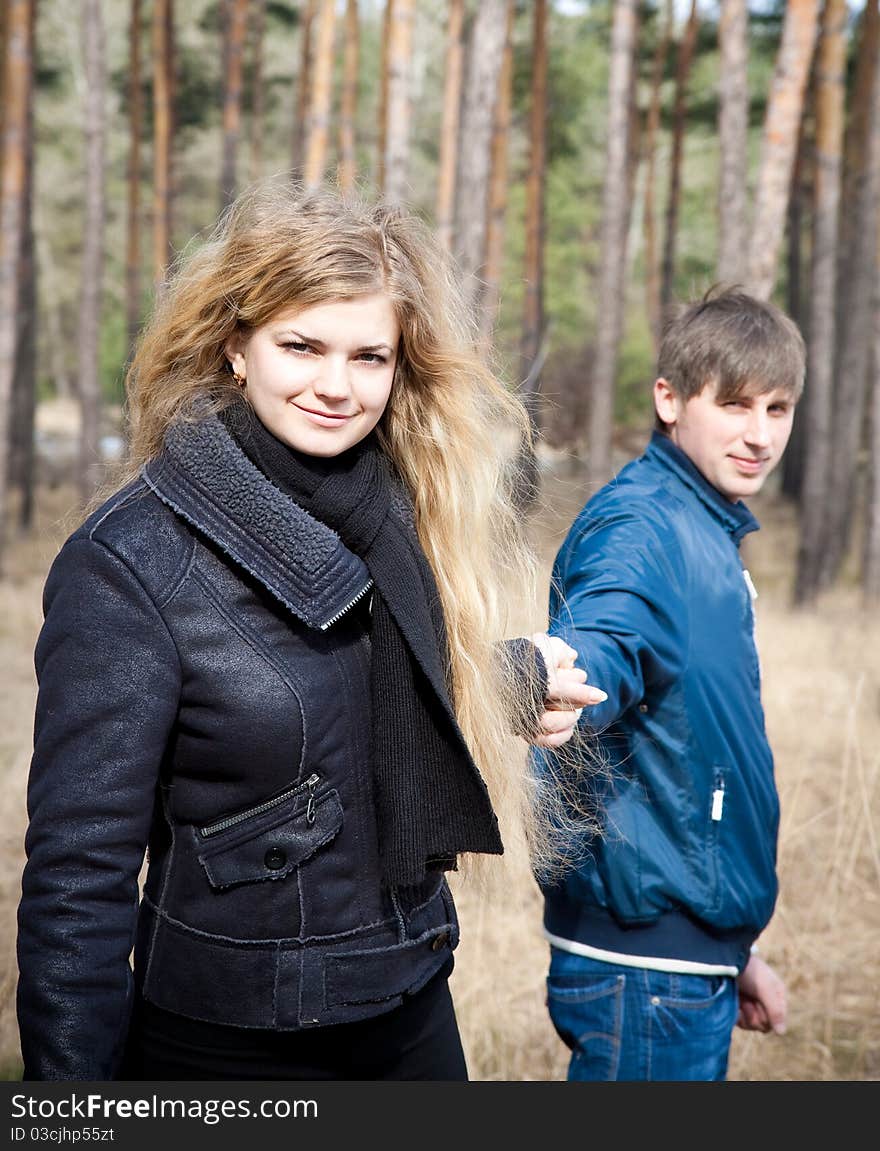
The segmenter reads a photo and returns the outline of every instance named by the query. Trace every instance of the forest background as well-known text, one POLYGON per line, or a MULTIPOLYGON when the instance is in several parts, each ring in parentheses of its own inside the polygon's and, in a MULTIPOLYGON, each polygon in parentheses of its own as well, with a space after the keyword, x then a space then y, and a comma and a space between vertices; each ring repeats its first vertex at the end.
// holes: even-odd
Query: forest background
MULTIPOLYGON (((880 1077, 880 621, 875 606, 880 585, 880 419, 870 418, 880 390, 880 19, 876 0, 745 1, 463 0, 347 0, 4 0, 0 278, 0 658, 4 678, 0 721, 0 937, 0 1075, 21 1074, 14 1017, 14 942, 35 684, 32 663, 44 573, 84 503, 125 451, 123 379, 133 339, 176 254, 202 237, 235 190, 256 178, 296 171, 308 181, 332 179, 407 202, 434 224, 457 257, 479 339, 503 376, 529 402, 537 433, 537 496, 524 508, 547 571, 572 517, 598 483, 641 448, 649 435, 652 368, 665 309, 720 282, 738 282, 784 306, 800 324, 809 347, 808 385, 784 467, 753 506, 765 529, 745 543, 745 559, 759 587, 758 624, 768 725, 783 803, 779 908, 761 948, 789 981, 792 1017, 786 1037, 735 1036, 731 1076, 740 1079, 874 1079, 880 1077)), ((474 1079, 563 1078, 567 1054, 545 1017, 540 903, 525 860, 513 858, 505 896, 488 903, 466 887, 457 893, 464 932, 453 986, 474 1079)))

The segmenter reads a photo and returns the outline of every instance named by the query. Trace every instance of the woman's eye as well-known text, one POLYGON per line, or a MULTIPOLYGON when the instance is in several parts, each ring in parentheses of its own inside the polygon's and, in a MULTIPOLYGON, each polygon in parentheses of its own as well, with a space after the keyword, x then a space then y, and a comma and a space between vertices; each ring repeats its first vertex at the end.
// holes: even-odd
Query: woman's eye
POLYGON ((384 364, 387 362, 385 357, 380 354, 372 353, 361 353, 357 358, 362 362, 373 364, 384 364))
POLYGON ((288 350, 302 354, 311 352, 313 350, 310 344, 298 341, 285 341, 281 346, 288 350))

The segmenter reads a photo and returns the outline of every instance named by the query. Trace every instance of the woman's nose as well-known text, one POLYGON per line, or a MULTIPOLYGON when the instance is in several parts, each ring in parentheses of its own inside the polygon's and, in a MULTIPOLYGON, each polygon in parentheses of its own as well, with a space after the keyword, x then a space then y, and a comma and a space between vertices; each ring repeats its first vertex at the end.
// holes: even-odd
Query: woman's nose
POLYGON ((315 393, 330 399, 341 399, 347 397, 350 391, 347 359, 326 354, 322 359, 313 384, 315 393))

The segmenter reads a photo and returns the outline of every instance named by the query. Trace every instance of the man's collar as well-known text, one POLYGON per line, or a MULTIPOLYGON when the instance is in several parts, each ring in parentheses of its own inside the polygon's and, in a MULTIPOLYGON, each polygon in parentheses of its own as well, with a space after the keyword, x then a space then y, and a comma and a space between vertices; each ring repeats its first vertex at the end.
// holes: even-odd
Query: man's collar
POLYGON ((675 474, 696 496, 729 533, 737 545, 747 533, 760 529, 760 524, 747 507, 741 500, 734 502, 728 499, 702 475, 689 457, 665 433, 655 430, 645 453, 646 456, 675 474))

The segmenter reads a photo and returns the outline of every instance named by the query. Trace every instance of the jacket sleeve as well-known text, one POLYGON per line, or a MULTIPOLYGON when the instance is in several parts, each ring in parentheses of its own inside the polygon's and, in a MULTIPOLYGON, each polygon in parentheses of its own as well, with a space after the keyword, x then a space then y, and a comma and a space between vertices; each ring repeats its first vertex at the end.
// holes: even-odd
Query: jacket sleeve
POLYGON ((587 671, 588 681, 608 693, 606 702, 585 710, 583 722, 596 731, 604 730, 640 701, 648 690, 661 690, 679 677, 688 659, 688 618, 685 577, 675 537, 660 535, 650 520, 633 512, 578 522, 558 555, 551 581, 550 634, 559 635, 578 652, 577 664, 587 671))
POLYGON ((28 786, 29 823, 18 922, 18 1014, 25 1079, 109 1080, 117 1073, 129 1020, 133 984, 129 960, 133 944, 138 898, 138 877, 147 844, 160 765, 178 705, 181 676, 177 650, 155 603, 126 564, 101 544, 85 537, 67 542, 51 568, 44 593, 44 624, 34 653, 38 683, 34 750, 28 786))

